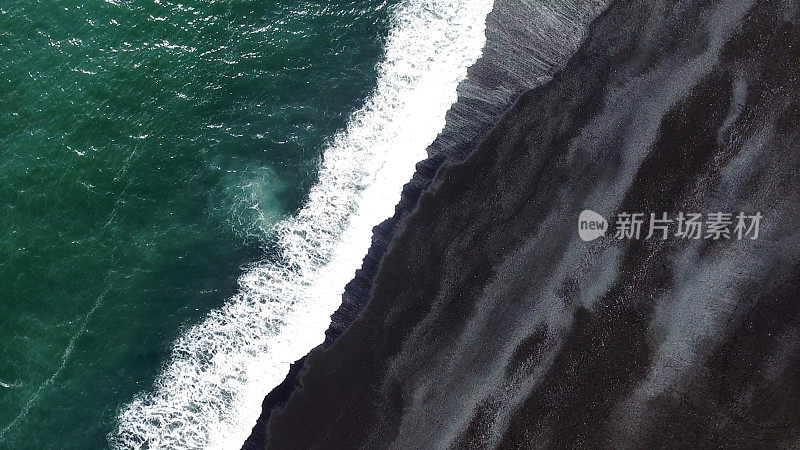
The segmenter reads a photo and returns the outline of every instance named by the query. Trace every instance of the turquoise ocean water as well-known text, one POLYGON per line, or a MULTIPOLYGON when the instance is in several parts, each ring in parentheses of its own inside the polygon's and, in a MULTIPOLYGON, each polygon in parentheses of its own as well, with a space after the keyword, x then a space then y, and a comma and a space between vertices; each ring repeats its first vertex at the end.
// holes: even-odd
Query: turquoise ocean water
POLYGON ((0 4, 0 448, 104 448, 119 408, 151 385, 165 363, 177 335, 233 295, 244 266, 271 255, 270 225, 297 210, 314 182, 323 147, 373 88, 393 3, 374 1, 334 2, 246 1, 66 1, 6 0, 0 4))

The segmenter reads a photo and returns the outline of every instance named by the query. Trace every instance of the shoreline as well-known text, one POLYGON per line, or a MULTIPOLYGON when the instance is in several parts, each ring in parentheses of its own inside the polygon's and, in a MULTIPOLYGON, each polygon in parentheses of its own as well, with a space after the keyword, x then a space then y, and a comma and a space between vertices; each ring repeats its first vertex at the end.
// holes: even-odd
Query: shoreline
MULTIPOLYGON (((394 237, 400 233, 408 216, 414 211, 421 196, 432 184, 440 168, 446 162, 455 162, 464 160, 504 114, 512 107, 523 92, 547 82, 565 63, 582 42, 589 24, 602 10, 604 2, 598 0, 566 4, 555 2, 542 4, 542 10, 530 12, 535 16, 517 14, 524 3, 518 0, 507 4, 501 9, 493 8, 487 17, 486 40, 481 57, 468 69, 467 76, 458 86, 458 99, 447 112, 445 127, 426 150, 429 157, 417 163, 413 178, 404 186, 393 216, 373 228, 372 243, 353 279, 346 285, 341 304, 331 318, 331 323, 325 334, 325 341, 319 347, 330 347, 358 316, 369 300, 372 285, 383 258, 394 237), (509 64, 507 57, 509 53, 514 55, 513 60, 533 60, 538 62, 532 67, 509 64), (552 34, 569 34, 567 41, 558 46, 552 44, 552 34), (536 22, 536 15, 551 28, 533 28, 528 24, 536 22), (509 40, 509 35, 526 35, 528 40, 509 40), (556 17, 556 20, 542 20, 544 16, 556 17)), ((301 383, 307 355, 293 364, 284 381, 267 395, 262 404, 262 412, 242 449, 262 448, 268 438, 266 426, 273 411, 282 408, 301 383)))

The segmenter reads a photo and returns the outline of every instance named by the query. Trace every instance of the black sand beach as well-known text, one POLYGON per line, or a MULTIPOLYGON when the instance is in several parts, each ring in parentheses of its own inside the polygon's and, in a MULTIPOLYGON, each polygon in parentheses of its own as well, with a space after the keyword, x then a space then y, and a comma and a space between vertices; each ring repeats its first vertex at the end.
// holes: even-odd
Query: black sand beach
MULTIPOLYGON (((440 135, 442 152, 433 152, 405 193, 396 217, 376 229, 377 237, 363 269, 351 285, 326 341, 297 365, 285 384, 270 396, 246 448, 324 448, 781 447, 800 446, 800 240, 796 225, 800 219, 800 146, 798 142, 800 50, 799 6, 792 1, 676 2, 615 1, 589 26, 589 33, 574 55, 569 45, 539 73, 531 67, 497 73, 473 70, 460 102, 496 81, 510 80, 491 111, 453 143, 440 135), (762 213, 763 221, 758 239, 615 239, 611 234, 588 243, 579 239, 577 217, 586 208, 610 218, 625 213, 762 213), (532 74, 526 81, 511 72, 532 74), (569 58, 563 69, 546 81, 569 58)), ((585 12, 574 23, 588 23, 594 15, 585 12)), ((519 3, 509 10, 523 15, 527 4, 519 3)), ((458 122, 458 106, 447 120, 458 122)), ((521 50, 515 58, 534 57, 521 50)))

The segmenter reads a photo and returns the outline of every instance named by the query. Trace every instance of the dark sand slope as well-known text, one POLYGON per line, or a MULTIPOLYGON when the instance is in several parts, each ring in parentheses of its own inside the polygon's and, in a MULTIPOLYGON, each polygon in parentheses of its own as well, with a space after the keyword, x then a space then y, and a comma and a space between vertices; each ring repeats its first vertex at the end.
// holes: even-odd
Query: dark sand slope
POLYGON ((361 315, 331 346, 310 353, 301 374, 302 387, 268 423, 271 448, 512 448, 604 445, 630 447, 796 446, 800 444, 800 241, 799 114, 800 32, 797 3, 790 1, 616 2, 593 24, 590 38, 562 72, 543 87, 527 92, 464 163, 444 166, 395 237, 381 263, 369 301, 361 315), (620 212, 762 212, 765 220, 758 240, 636 241, 603 238, 586 244, 577 235, 577 214, 586 207, 607 216, 620 212))
MULTIPOLYGON (((458 85, 458 100, 447 113, 446 126, 427 150, 429 157, 417 164, 416 173, 404 188, 394 216, 373 228, 372 244, 353 280, 346 286, 341 305, 332 317, 324 345, 328 346, 351 324, 366 304, 380 263, 391 240, 397 235, 400 224, 414 208, 421 194, 431 183, 439 168, 445 160, 460 161, 476 148, 477 144, 522 93, 547 81, 562 67, 583 41, 589 24, 605 7, 607 0, 497 0, 486 22, 486 41, 481 57, 468 71, 467 78, 458 85)), ((272 391, 263 402, 263 412, 243 448, 261 448, 267 438, 265 425, 272 410, 283 406, 298 384, 297 374, 303 366, 302 361, 295 364, 283 383, 272 391)))

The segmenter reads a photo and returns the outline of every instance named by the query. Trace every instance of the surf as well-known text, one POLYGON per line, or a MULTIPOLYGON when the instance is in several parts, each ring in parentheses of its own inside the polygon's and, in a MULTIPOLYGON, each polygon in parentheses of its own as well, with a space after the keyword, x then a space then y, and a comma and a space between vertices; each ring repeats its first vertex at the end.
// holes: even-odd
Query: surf
POLYGON ((445 125, 445 114, 457 97, 456 88, 480 54, 485 40, 485 19, 492 7, 492 0, 406 0, 395 9, 375 87, 362 108, 352 114, 346 127, 332 138, 323 155, 316 184, 298 213, 277 223, 272 231, 279 247, 279 256, 250 267, 239 280, 239 292, 224 305, 187 330, 175 343, 170 358, 151 391, 140 393, 119 411, 115 429, 109 436, 110 445, 119 448, 239 448, 246 439, 261 411, 261 403, 266 394, 285 378, 289 365, 322 342, 332 314, 339 305, 344 286, 353 276, 369 246, 372 226, 392 215, 403 185, 412 177, 416 163, 426 157, 426 148, 445 125))

